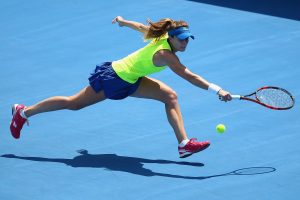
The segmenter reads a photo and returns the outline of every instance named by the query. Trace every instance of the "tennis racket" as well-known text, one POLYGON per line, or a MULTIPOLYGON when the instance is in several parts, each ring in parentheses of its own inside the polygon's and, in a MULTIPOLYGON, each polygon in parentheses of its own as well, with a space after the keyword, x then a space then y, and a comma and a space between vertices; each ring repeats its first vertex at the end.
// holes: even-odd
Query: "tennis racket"
POLYGON ((278 110, 285 110, 290 109, 294 106, 295 100, 291 93, 284 89, 277 87, 270 86, 266 86, 261 88, 250 94, 242 96, 243 95, 231 95, 232 99, 237 99, 251 101, 271 109, 278 110))

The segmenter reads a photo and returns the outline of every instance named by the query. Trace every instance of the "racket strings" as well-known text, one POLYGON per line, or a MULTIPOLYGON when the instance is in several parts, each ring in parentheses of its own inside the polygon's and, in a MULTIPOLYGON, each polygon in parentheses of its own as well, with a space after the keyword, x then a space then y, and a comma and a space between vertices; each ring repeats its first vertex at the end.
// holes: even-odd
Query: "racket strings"
POLYGON ((263 89, 256 92, 256 96, 259 101, 264 104, 268 105, 272 107, 279 108, 288 108, 293 106, 294 102, 290 94, 283 90, 279 89, 269 88, 265 88, 267 89, 263 89))

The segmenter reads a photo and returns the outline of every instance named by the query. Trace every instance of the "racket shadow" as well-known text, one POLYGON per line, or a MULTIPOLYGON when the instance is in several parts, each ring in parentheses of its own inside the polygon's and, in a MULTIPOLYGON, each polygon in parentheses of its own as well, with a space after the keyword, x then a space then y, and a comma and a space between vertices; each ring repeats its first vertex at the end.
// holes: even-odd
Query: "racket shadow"
MULTIPOLYGON (((202 167, 205 165, 203 163, 189 162, 183 162, 158 159, 149 159, 133 157, 122 156, 114 154, 89 154, 87 150, 81 150, 77 151, 79 154, 81 154, 71 159, 59 158, 29 157, 21 156, 17 156, 13 154, 9 154, 1 155, 1 157, 8 158, 25 160, 41 162, 50 162, 61 163, 71 167, 78 168, 102 168, 107 170, 125 172, 137 175, 149 177, 156 176, 184 179, 202 180, 205 179, 230 175, 253 175, 262 174, 260 167, 247 168, 239 169, 229 173, 215 175, 209 176, 187 176, 155 172, 151 170, 144 167, 144 164, 148 163, 159 164, 172 164, 190 166, 198 167, 202 167), (260 172, 255 172, 255 170, 260 170, 260 172), (245 173, 242 172, 246 169, 245 173), (248 172, 251 171, 251 173, 248 172)), ((272 167, 262 167, 264 173, 269 173, 275 171, 276 169, 272 167)))

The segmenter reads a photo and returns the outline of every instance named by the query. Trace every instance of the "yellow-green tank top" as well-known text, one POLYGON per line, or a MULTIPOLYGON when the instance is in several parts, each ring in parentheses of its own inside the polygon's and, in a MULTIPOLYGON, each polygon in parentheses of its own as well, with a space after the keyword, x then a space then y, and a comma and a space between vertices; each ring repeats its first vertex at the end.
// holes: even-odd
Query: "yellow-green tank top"
POLYGON ((167 36, 157 41, 153 40, 149 43, 149 44, 142 48, 125 57, 122 59, 115 61, 112 62, 112 67, 119 77, 126 81, 130 83, 134 83, 141 77, 154 73, 161 71, 167 67, 165 66, 156 67, 153 62, 153 57, 156 52, 163 49, 171 50, 171 48, 167 40, 167 36))

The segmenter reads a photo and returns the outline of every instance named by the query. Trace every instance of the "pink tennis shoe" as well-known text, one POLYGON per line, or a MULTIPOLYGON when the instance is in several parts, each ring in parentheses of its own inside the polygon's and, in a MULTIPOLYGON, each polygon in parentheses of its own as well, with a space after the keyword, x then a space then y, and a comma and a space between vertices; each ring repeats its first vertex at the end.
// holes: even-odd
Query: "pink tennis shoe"
POLYGON ((12 107, 12 114, 13 116, 10 125, 10 129, 12 136, 16 139, 20 138, 20 133, 22 128, 26 121, 28 125, 28 121, 27 119, 22 117, 21 115, 21 111, 25 108, 27 108, 23 105, 19 104, 14 104, 12 107))
POLYGON ((178 149, 180 158, 184 158, 192 155, 193 154, 203 150, 209 147, 210 146, 210 142, 209 141, 199 142, 198 142, 196 138, 193 138, 189 140, 189 142, 183 147, 179 147, 178 145, 178 149))

